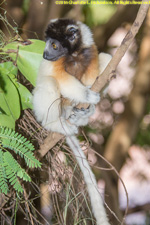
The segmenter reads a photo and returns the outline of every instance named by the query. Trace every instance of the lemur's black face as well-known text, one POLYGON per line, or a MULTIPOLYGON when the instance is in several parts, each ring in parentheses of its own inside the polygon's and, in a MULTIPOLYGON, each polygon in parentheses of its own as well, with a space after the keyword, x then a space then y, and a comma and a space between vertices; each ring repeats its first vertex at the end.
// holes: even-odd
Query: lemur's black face
POLYGON ((49 24, 45 33, 46 39, 46 45, 43 56, 44 59, 52 61, 55 61, 62 57, 67 55, 71 55, 79 49, 81 45, 81 35, 80 30, 78 26, 74 20, 64 19, 59 19, 54 21, 49 24))
POLYGON ((43 58, 47 60, 54 61, 55 61, 64 56, 68 53, 68 50, 62 46, 60 42, 58 40, 50 38, 47 38, 46 43, 45 50, 44 48, 43 58))

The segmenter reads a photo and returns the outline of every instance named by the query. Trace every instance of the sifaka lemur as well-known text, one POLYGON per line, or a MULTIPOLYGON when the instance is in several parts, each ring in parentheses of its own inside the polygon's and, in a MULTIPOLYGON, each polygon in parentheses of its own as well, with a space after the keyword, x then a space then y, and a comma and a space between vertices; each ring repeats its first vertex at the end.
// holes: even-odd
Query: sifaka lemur
POLYGON ((43 55, 43 59, 40 66, 35 89, 33 92, 33 103, 35 118, 41 123, 43 127, 49 131, 61 133, 66 136, 66 140, 73 152, 79 164, 81 170, 83 174, 90 198, 92 209, 98 225, 109 225, 108 219, 103 205, 103 201, 98 191, 96 179, 91 169, 81 148, 78 140, 76 136, 78 132, 78 127, 86 125, 90 116, 94 113, 95 107, 94 105, 100 101, 100 97, 99 93, 93 92, 90 88, 101 72, 105 69, 111 58, 110 54, 100 53, 99 55, 90 30, 86 25, 80 22, 69 19, 55 19, 50 21, 45 33, 46 43, 43 55), (77 109, 75 106, 80 103, 87 103, 91 105, 86 109, 77 109), (68 101, 62 101, 62 97, 70 101, 68 105, 68 101))

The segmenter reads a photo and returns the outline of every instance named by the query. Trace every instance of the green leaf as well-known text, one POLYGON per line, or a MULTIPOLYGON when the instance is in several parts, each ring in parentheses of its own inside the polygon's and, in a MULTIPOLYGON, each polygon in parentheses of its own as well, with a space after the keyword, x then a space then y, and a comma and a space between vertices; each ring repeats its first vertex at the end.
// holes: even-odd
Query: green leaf
POLYGON ((17 88, 19 92, 20 96, 22 110, 29 109, 27 108, 33 109, 32 102, 32 95, 28 89, 24 86, 22 84, 18 83, 18 87, 17 88))
POLYGON ((9 61, 8 62, 2 63, 0 64, 0 68, 6 69, 7 71, 8 72, 5 71, 8 76, 9 74, 10 73, 16 76, 18 71, 17 67, 13 65, 13 63, 9 61))
POLYGON ((30 108, 30 109, 34 108, 32 106, 32 95, 30 91, 23 85, 19 83, 15 77, 11 74, 9 74, 9 76, 12 81, 16 87, 18 91, 20 99, 21 107, 22 110, 30 108))
POLYGON ((33 145, 24 137, 12 130, 8 128, 0 127, 0 141, 3 147, 8 148, 12 150, 17 154, 21 156, 25 161, 28 167, 31 168, 36 168, 41 167, 41 163, 37 160, 33 154, 33 152, 35 149, 33 145))
MULTIPOLYGON (((0 126, 4 126, 14 129, 15 127, 15 122, 14 118, 10 115, 9 116, 4 114, 0 114, 0 126)), ((0 101, 1 103, 1 99, 0 101)))
POLYGON ((31 182, 31 180, 30 176, 26 173, 24 169, 20 168, 20 170, 18 170, 17 175, 19 177, 25 181, 27 182, 31 182))
POLYGON ((4 158, 4 167, 5 165, 7 179, 8 179, 10 183, 17 192, 21 192, 22 194, 23 190, 23 189, 17 176, 17 171, 20 170, 20 165, 18 163, 9 152, 5 152, 4 154, 3 152, 4 158))
MULTIPOLYGON (((10 63, 3 63, 1 64, 0 65, 0 102, 1 116, 2 114, 6 115, 3 117, 9 116, 11 121, 14 120, 14 121, 18 119, 20 115, 20 101, 18 92, 14 84, 10 78, 9 76, 10 70, 11 72, 12 70, 12 75, 14 78, 15 69, 13 68, 9 70, 5 69, 5 68, 8 64, 8 69, 10 65, 10 63)), ((11 123, 9 127, 12 127, 12 123, 11 123)), ((7 124, 8 126, 8 123, 7 124)))
MULTIPOLYGON (((17 100, 19 105, 18 118, 20 115, 20 106, 22 110, 29 108, 32 109, 32 95, 28 89, 17 81, 17 72, 18 70, 16 66, 14 66, 12 62, 6 62, 0 64, 0 70, 1 74, 0 79, 1 83, 0 85, 1 89, 0 96, 0 114, 4 114, 4 119, 5 120, 1 121, 2 117, 2 115, 0 119, 0 125, 3 126, 7 126, 11 128, 14 128, 15 124, 15 120, 13 116, 10 112, 10 110, 4 98, 4 93, 8 92, 9 94, 10 90, 7 90, 7 88, 5 84, 6 83, 5 80, 7 75, 9 77, 11 82, 15 85, 16 88, 18 93, 17 94, 19 97, 19 101, 17 100), (6 115, 9 115, 8 121, 6 121, 6 115), (9 123, 10 120, 10 125, 9 123), (4 76, 4 78, 2 77, 4 76), (3 73, 3 76, 2 75, 3 73)), ((16 106, 15 109, 17 110, 16 106)), ((13 102, 14 104, 14 99, 13 102)))
POLYGON ((4 164, 3 156, 3 152, 0 148, 0 191, 5 194, 7 194, 9 190, 7 182, 7 178, 5 169, 4 164))
POLYGON ((38 40, 36 40, 32 39, 34 40, 29 40, 29 44, 27 45, 21 42, 14 42, 7 45, 3 48, 4 51, 9 53, 9 56, 14 60, 18 59, 17 60, 17 65, 22 74, 26 77, 27 81, 28 80, 35 86, 36 79, 38 71, 39 66, 42 59, 43 51, 45 46, 45 42, 38 40), (11 50, 15 50, 17 52, 18 50, 18 54, 11 51, 11 50))
POLYGON ((30 177, 17 161, 7 149, 12 150, 17 154, 21 156, 25 160, 26 164, 29 168, 34 168, 41 167, 41 163, 37 160, 33 154, 34 148, 34 147, 31 142, 28 141, 25 137, 20 134, 17 133, 13 130, 7 127, 0 127, 0 192, 7 194, 9 190, 8 183, 10 183, 16 191, 17 192, 23 192, 23 188, 20 182, 21 181, 20 179, 27 182, 31 182, 31 178, 30 177), (7 152, 4 152, 4 148, 5 150, 7 152))

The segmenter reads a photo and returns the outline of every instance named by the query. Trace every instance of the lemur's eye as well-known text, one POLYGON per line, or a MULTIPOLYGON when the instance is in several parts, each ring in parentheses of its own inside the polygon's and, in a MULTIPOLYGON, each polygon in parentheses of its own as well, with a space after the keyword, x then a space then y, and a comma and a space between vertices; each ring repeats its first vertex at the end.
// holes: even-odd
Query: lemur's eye
POLYGON ((67 31, 67 36, 66 40, 67 39, 71 42, 75 42, 73 41, 77 40, 78 36, 77 37, 78 31, 78 27, 73 25, 71 27, 69 24, 67 31))
POLYGON ((52 43, 53 50, 54 48, 56 51, 57 47, 55 43, 52 43))
POLYGON ((68 30, 69 32, 74 33, 78 30, 77 29, 73 27, 70 27, 68 30))

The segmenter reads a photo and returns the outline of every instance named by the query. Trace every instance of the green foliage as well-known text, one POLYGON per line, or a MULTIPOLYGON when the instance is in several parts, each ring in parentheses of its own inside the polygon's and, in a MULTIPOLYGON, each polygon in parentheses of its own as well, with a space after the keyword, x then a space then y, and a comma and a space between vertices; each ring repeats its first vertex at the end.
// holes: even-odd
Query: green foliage
POLYGON ((137 135, 135 139, 134 143, 141 146, 147 146, 145 145, 149 146, 150 144, 150 125, 149 121, 150 111, 150 102, 147 102, 145 115, 143 117, 140 124, 137 135))
POLYGON ((7 194, 9 190, 7 182, 7 178, 6 171, 4 165, 3 151, 0 149, 0 191, 4 193, 5 194, 7 194))
POLYGON ((29 9, 30 4, 30 0, 23 0, 23 2, 22 9, 25 14, 27 14, 29 9))
POLYGON ((5 148, 8 148, 14 151, 15 153, 20 155, 24 159, 26 163, 29 168, 39 167, 40 165, 39 161, 34 157, 33 152, 35 150, 33 145, 23 136, 20 134, 19 134, 11 129, 2 127, 0 127, 0 141, 1 145, 5 148))
POLYGON ((141 127, 140 128, 138 132, 134 143, 141 146, 150 145, 150 126, 146 127, 146 129, 141 127))
POLYGON ((32 96, 28 89, 17 81, 17 70, 16 66, 14 66, 12 62, 6 62, 0 64, 0 126, 6 126, 11 128, 15 128, 15 121, 20 117, 21 109, 32 108, 32 96))
POLYGON ((15 123, 17 119, 19 119, 22 110, 30 108, 32 110, 32 95, 28 89, 17 80, 18 68, 24 76, 34 85, 36 78, 39 65, 41 60, 44 47, 44 42, 36 40, 34 40, 26 43, 22 42, 13 42, 7 45, 1 49, 1 55, 8 55, 9 59, 11 58, 17 64, 17 68, 12 61, 5 62, 0 64, 0 191, 6 194, 9 192, 9 185, 13 186, 16 192, 23 192, 23 188, 20 180, 30 182, 31 178, 19 164, 13 156, 13 152, 23 158, 26 165, 30 168, 37 168, 41 166, 41 163, 35 158, 33 153, 34 147, 26 138, 19 134, 14 131, 15 127, 15 123))
POLYGON ((90 27, 92 27, 94 24, 93 15, 91 7, 91 5, 85 5, 82 7, 82 11, 85 17, 84 23, 88 25, 90 27))
POLYGON ((148 211, 146 215, 145 225, 150 225, 150 212, 148 211))
POLYGON ((24 169, 22 169, 15 159, 13 157, 9 152, 5 152, 5 154, 3 151, 3 155, 4 163, 3 165, 4 167, 7 180, 9 180, 9 182, 17 192, 21 192, 21 193, 23 192, 23 188, 20 183, 19 177, 26 181, 31 181, 31 179, 27 173, 26 173, 24 169))
POLYGON ((34 157, 33 152, 35 150, 33 145, 24 137, 11 129, 2 127, 0 127, 0 191, 6 194, 7 194, 9 190, 8 183, 10 183, 17 192, 23 192, 23 188, 20 183, 21 178, 24 181, 30 182, 31 178, 30 177, 14 158, 10 152, 9 153, 8 149, 11 150, 17 154, 21 156, 20 157, 24 158, 26 165, 30 168, 36 168, 41 167, 41 163, 34 157))
POLYGON ((116 11, 117 9, 116 5, 113 4, 111 5, 108 4, 108 5, 103 4, 99 5, 101 7, 97 7, 97 4, 94 4, 90 5, 92 17, 94 22, 93 24, 95 25, 102 24, 108 23, 107 22, 112 16, 116 11))
POLYGON ((7 55, 13 60, 17 62, 17 68, 11 61, 5 62, 0 64, 0 126, 6 126, 15 129, 15 122, 20 116, 21 110, 28 109, 28 108, 32 109, 32 95, 28 89, 25 86, 18 82, 17 78, 18 68, 24 76, 35 86, 36 77, 38 72, 39 65, 42 58, 43 51, 45 44, 43 41, 35 40, 31 40, 26 43, 16 41, 8 44, 2 49, 2 54, 7 55))
POLYGON ((14 76, 14 75, 16 72, 16 70, 10 68, 10 63, 4 63, 0 64, 0 125, 9 125, 10 127, 14 127, 15 125, 15 120, 17 120, 19 118, 20 114, 20 105, 18 92, 15 86, 11 80, 10 75, 14 76))
POLYGON ((30 40, 27 42, 18 42, 18 41, 10 43, 3 48, 3 53, 7 53, 13 60, 17 62, 17 65, 22 74, 26 77, 26 79, 30 81, 32 85, 35 85, 37 75, 40 62, 42 60, 42 56, 45 45, 45 42, 38 40, 30 40))

